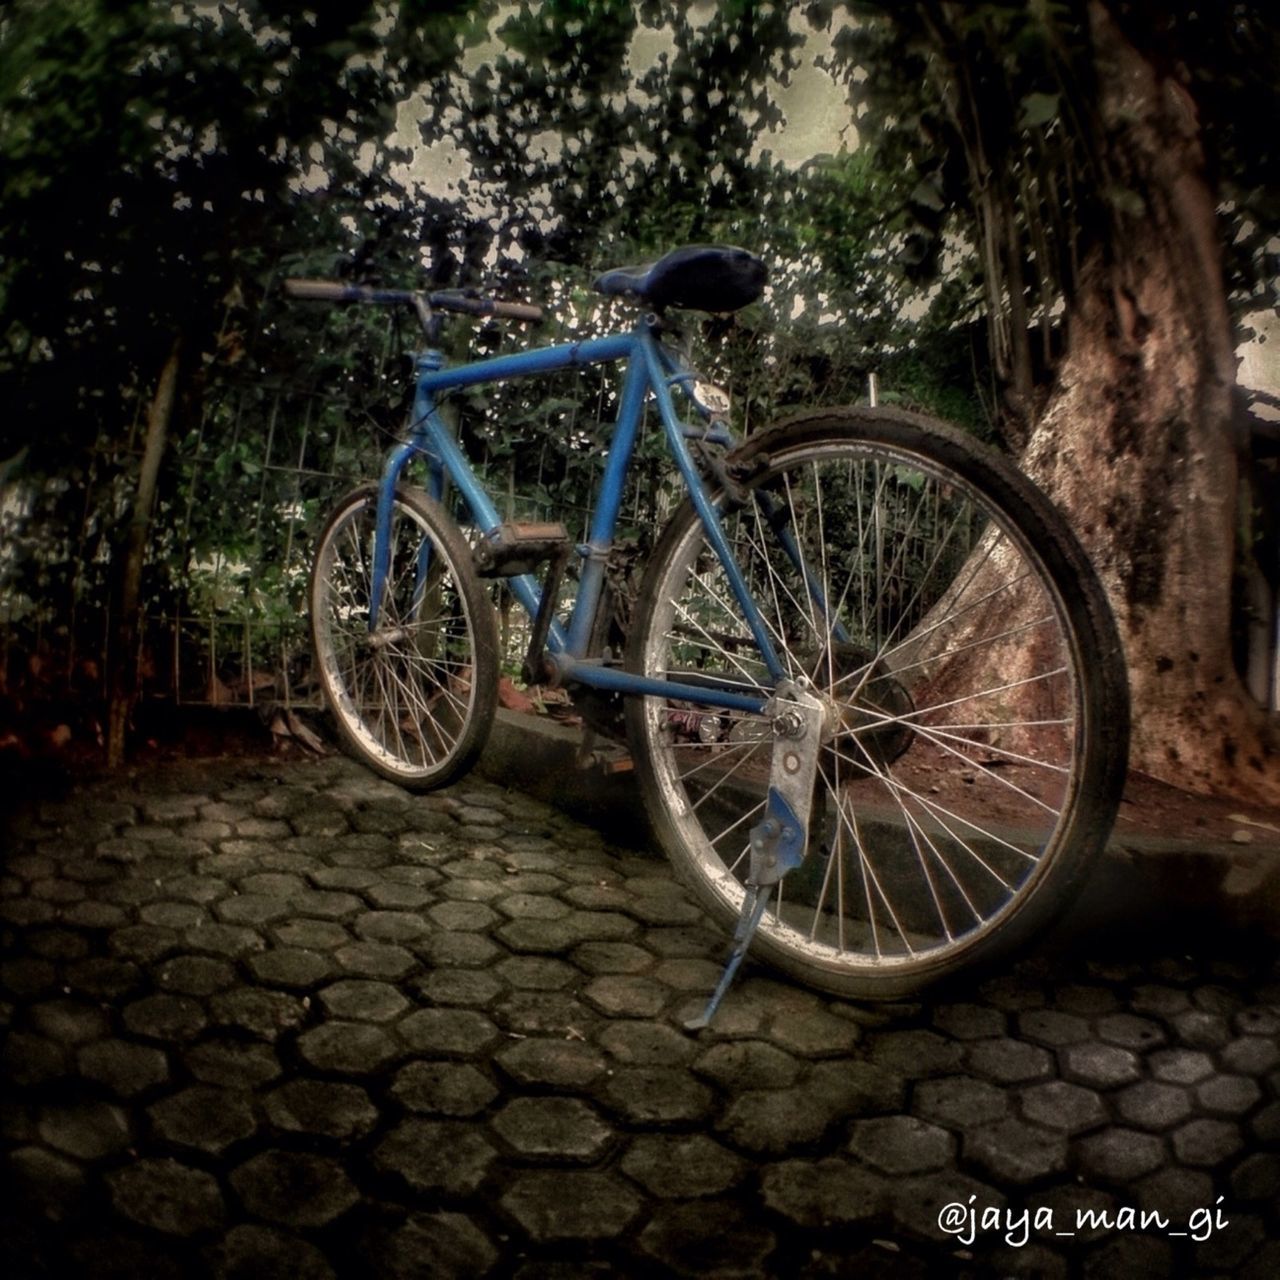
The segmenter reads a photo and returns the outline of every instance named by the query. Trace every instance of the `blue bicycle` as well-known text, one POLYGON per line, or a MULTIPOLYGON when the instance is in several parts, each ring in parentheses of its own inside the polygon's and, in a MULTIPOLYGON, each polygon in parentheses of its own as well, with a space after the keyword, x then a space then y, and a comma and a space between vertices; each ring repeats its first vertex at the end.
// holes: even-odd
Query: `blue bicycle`
POLYGON ((381 775, 411 788, 436 788, 462 775, 483 748, 495 714, 500 662, 492 583, 501 578, 532 619, 527 674, 570 689, 594 725, 623 724, 652 826, 679 874, 713 914, 736 927, 735 945, 706 1022, 751 941, 773 965, 823 990, 851 997, 898 997, 1002 952, 1061 908, 1108 837, 1122 787, 1129 723, 1120 644, 1101 590, 1080 548, 1052 505, 1005 460, 952 427, 893 408, 812 411, 740 441, 730 427, 728 398, 687 365, 673 312, 733 312, 761 296, 766 267, 743 249, 692 245, 640 267, 606 271, 594 288, 638 309, 629 331, 449 367, 436 345, 443 313, 535 320, 540 309, 459 292, 428 293, 290 280, 293 296, 413 307, 426 334, 407 437, 389 452, 380 480, 347 494, 326 521, 309 586, 314 648, 323 688, 346 746, 381 775), (505 523, 440 413, 441 397, 460 388, 603 363, 625 363, 619 406, 587 542, 575 544, 561 525, 505 523), (652 401, 686 497, 657 538, 629 609, 614 601, 618 516, 647 401, 652 401), (404 482, 409 464, 425 464, 422 487, 404 482))

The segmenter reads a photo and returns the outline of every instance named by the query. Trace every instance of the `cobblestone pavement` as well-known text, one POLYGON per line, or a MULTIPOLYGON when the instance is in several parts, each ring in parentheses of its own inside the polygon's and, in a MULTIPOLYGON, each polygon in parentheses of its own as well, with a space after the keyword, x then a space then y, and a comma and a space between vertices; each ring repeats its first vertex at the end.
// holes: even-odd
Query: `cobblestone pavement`
POLYGON ((598 833, 520 795, 474 780, 432 797, 409 797, 339 758, 312 763, 178 764, 27 805, 10 823, 0 885, 3 958, 7 1275, 312 1277, 1034 1275, 1280 1275, 1280 971, 1273 957, 1184 933, 1168 955, 1116 938, 1105 955, 1079 944, 921 1004, 866 1008, 827 999, 749 968, 711 1030, 693 1038, 679 1028, 716 980, 726 944, 656 858, 608 845, 598 833))

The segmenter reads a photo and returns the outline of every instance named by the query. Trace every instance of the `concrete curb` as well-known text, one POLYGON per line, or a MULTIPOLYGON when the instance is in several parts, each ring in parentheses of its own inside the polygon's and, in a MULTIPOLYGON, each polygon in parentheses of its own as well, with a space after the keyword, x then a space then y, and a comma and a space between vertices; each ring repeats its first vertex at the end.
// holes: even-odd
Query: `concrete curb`
MULTIPOLYGON (((1124 926, 1166 931, 1185 919, 1261 933, 1280 942, 1280 845, 1198 842, 1192 837, 1151 837, 1116 833, 1064 924, 1073 933, 1124 926)), ((578 764, 582 731, 541 717, 501 709, 478 771, 490 781, 527 793, 596 828, 616 843, 659 855, 633 772, 609 774, 599 767, 578 764)))

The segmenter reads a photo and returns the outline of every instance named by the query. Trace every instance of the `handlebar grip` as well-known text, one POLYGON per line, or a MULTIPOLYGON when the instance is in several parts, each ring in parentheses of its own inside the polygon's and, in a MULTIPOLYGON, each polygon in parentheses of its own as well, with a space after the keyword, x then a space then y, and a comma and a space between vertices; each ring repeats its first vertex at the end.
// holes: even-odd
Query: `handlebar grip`
POLYGON ((498 317, 520 320, 541 321, 544 317, 544 311, 541 306, 534 304, 495 302, 492 314, 498 317))
POLYGON ((298 298, 334 301, 346 300, 351 292, 349 287, 336 282, 314 279, 290 278, 283 282, 284 291, 290 296, 298 298))

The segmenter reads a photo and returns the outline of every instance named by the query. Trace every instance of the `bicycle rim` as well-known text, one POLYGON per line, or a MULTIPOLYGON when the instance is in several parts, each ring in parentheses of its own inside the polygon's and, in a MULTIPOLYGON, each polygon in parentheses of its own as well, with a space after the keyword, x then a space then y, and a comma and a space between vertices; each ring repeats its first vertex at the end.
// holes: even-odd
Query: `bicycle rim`
MULTIPOLYGON (((863 412, 860 427, 819 425, 800 438, 774 437, 754 450, 757 469, 748 500, 722 522, 789 677, 807 682, 828 707, 805 862, 782 881, 756 947, 779 966, 827 990, 870 997, 906 994, 1013 943, 1059 902, 1106 837, 1122 781, 1125 705, 1105 605, 1074 542, 1043 500, 1029 500, 1026 483, 951 433, 938 442, 909 415, 863 412), (1101 727, 1108 700, 1115 706, 1115 733, 1101 727)), ((751 832, 764 810, 775 734, 766 716, 705 710, 648 697, 630 708, 632 740, 650 814, 677 869, 715 913, 728 920, 740 910, 751 832)), ((654 556, 631 653, 633 670, 767 688, 772 684, 700 524, 688 508, 674 519, 654 556)))
POLYGON ((326 696, 346 746, 382 775, 412 788, 440 786, 468 769, 485 742, 494 714, 497 678, 494 624, 471 566, 466 546, 441 511, 423 495, 403 490, 396 495, 390 523, 389 566, 377 625, 369 627, 377 496, 373 485, 350 494, 334 512, 322 536, 313 571, 311 593, 314 652, 326 696))

